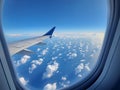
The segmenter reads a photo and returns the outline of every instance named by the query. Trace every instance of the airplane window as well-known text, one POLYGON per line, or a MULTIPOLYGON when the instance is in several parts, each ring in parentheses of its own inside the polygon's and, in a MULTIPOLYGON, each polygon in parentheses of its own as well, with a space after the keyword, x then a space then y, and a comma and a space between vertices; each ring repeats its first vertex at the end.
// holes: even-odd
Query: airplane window
POLYGON ((18 79, 23 86, 29 90, 51 90, 62 89, 73 85, 78 82, 83 81, 92 71, 96 66, 101 49, 105 34, 107 25, 107 17, 108 19, 107 10, 108 6, 107 5, 107 0, 5 0, 3 9, 2 20, 3 29, 6 39, 13 64, 18 79))

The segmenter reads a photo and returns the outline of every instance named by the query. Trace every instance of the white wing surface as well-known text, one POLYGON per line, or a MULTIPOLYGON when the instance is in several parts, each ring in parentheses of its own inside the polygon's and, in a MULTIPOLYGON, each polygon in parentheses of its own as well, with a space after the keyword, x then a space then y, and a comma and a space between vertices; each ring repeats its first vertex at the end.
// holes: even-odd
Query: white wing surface
POLYGON ((51 38, 53 33, 55 29, 55 27, 52 28, 52 29, 47 32, 47 33, 42 36, 32 38, 18 41, 16 42, 14 42, 8 45, 9 49, 11 55, 13 55, 24 50, 29 47, 34 45, 42 43, 43 41, 44 40, 48 38, 51 38))

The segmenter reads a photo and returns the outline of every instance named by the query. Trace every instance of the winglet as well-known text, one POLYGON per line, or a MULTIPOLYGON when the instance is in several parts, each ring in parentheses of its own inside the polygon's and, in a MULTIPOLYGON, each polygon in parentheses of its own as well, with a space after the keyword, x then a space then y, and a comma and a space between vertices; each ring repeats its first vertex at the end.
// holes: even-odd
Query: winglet
POLYGON ((48 31, 48 32, 43 35, 44 36, 49 35, 51 39, 52 37, 52 35, 56 27, 53 27, 53 28, 48 31))

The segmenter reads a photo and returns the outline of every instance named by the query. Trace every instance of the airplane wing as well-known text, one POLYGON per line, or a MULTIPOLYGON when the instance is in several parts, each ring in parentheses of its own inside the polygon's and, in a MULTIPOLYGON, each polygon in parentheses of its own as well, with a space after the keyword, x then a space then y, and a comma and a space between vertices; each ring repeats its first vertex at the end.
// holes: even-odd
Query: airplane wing
POLYGON ((22 40, 12 43, 8 45, 9 49, 11 55, 13 55, 22 51, 25 51, 26 49, 27 48, 34 45, 42 43, 42 41, 48 38, 51 38, 53 33, 55 29, 55 27, 52 28, 52 29, 47 32, 47 33, 42 36, 40 36, 28 39, 22 40))

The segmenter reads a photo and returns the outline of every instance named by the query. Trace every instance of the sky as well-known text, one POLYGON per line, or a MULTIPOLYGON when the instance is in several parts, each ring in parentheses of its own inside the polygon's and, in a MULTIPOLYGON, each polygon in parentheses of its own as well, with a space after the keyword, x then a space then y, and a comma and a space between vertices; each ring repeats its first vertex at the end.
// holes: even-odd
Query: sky
POLYGON ((101 31, 105 31, 105 30, 107 23, 108 14, 107 9, 108 8, 107 4, 107 0, 4 0, 4 3, 2 17, 2 21, 3 29, 5 33, 18 33, 16 34, 25 33, 45 32, 47 31, 54 26, 56 26, 56 32, 63 32, 88 31, 94 31, 98 32, 101 31))

